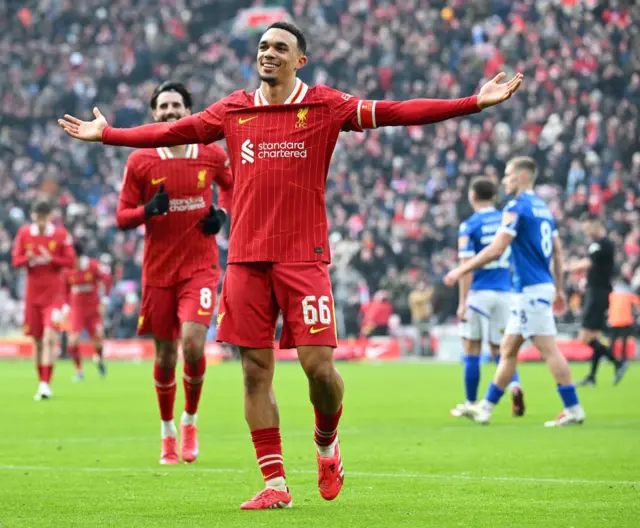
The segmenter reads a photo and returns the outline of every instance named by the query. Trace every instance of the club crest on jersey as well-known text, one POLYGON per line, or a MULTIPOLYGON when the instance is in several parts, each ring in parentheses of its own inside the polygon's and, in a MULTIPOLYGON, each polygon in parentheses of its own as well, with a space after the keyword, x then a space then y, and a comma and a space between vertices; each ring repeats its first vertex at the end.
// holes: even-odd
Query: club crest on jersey
POLYGON ((206 169, 198 172, 197 177, 197 188, 200 189, 205 188, 206 184, 206 179, 207 171, 206 169))
POLYGON ((53 241, 49 241, 48 245, 49 249, 51 252, 55 251, 57 243, 56 242, 56 241, 51 240, 53 241))
POLYGON ((297 112, 297 121, 295 127, 296 128, 306 128, 307 124, 307 119, 309 111, 309 106, 302 108, 297 112))
POLYGON ((84 276, 86 281, 91 281, 92 279, 92 273, 90 272, 86 272, 84 276))

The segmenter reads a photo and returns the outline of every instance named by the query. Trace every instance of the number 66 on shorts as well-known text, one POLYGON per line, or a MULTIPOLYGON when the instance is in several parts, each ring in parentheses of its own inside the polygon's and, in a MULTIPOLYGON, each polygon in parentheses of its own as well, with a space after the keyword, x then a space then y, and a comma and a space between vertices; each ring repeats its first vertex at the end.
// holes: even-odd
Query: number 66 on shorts
POLYGON ((313 345, 336 347, 337 343, 333 299, 327 263, 320 262, 302 262, 298 263, 233 263, 228 265, 224 280, 218 317, 219 323, 216 340, 248 348, 274 348, 275 331, 279 313, 282 312, 283 327, 279 345, 282 349, 313 345))

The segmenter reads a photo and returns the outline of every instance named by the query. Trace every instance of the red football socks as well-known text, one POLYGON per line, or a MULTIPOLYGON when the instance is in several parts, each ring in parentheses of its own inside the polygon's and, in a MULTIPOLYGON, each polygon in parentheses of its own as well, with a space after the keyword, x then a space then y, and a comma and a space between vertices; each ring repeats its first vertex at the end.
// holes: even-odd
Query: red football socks
POLYGON ((185 396, 185 412, 191 415, 196 414, 201 394, 206 368, 206 359, 204 355, 199 360, 193 363, 184 362, 183 381, 185 396))
POLYGON ((283 461, 280 431, 279 427, 268 428, 252 431, 251 436, 256 452, 257 461, 263 475, 265 482, 278 477, 285 478, 285 473, 283 461))
POLYGON ((332 415, 324 414, 314 407, 315 417, 315 441, 318 446, 329 446, 334 442, 337 436, 337 428, 342 412, 342 404, 337 412, 332 415))
POLYGON ((82 364, 79 351, 79 346, 69 346, 68 349, 69 354, 73 360, 75 366, 78 371, 82 370, 82 364))
POLYGON ((173 420, 174 405, 176 393, 175 368, 162 368, 158 363, 154 363, 154 376, 156 392, 162 421, 169 421, 173 420))
POLYGON ((40 382, 50 383, 52 376, 53 369, 53 365, 38 365, 37 368, 39 376, 40 382))

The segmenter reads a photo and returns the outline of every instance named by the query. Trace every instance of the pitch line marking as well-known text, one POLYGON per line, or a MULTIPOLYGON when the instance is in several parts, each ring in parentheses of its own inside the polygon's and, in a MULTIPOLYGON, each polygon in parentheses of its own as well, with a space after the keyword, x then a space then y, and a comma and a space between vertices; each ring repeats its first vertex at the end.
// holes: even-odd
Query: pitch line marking
MULTIPOLYGON (((350 477, 373 478, 420 479, 435 480, 454 480, 500 482, 511 482, 537 484, 565 484, 588 485, 617 485, 640 486, 640 481, 604 480, 574 479, 555 478, 492 476, 450 475, 414 473, 384 473, 353 471, 345 474, 350 477)), ((0 471, 45 471, 90 472, 138 473, 143 474, 150 473, 154 474, 161 473, 168 474, 173 473, 188 474, 192 473, 247 474, 249 470, 226 468, 196 468, 192 467, 183 471, 174 471, 161 468, 85 467, 63 467, 24 465, 0 465, 0 471)), ((303 470, 288 470, 289 473, 304 475, 316 475, 317 471, 303 470)))

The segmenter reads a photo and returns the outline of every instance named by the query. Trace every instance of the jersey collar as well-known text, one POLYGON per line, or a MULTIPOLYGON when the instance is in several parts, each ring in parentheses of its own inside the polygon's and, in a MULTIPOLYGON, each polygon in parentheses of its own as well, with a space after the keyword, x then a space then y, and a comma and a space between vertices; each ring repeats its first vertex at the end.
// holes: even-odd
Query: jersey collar
MULTIPOLYGON (((55 231, 55 227, 52 223, 48 223, 45 229, 44 236, 51 236, 53 235, 55 231)), ((31 224, 30 229, 30 233, 32 236, 36 236, 40 235, 39 230, 37 224, 33 223, 35 224, 31 224)))
MULTIPOLYGON (((198 155, 198 144, 191 144, 187 145, 187 149, 185 155, 183 159, 197 159, 198 155)), ((171 151, 168 147, 160 147, 156 149, 160 158, 163 160, 170 159, 175 159, 175 157, 171 151)))
POLYGON ((89 268, 89 257, 88 257, 85 255, 84 255, 79 258, 79 267, 81 270, 85 270, 89 268))
MULTIPOLYGON (((284 104, 297 104, 302 102, 308 90, 308 86, 298 78, 296 78, 296 82, 293 90, 287 99, 285 100, 284 104)), ((268 106, 269 104, 259 87, 254 93, 254 106, 268 106)))
POLYGON ((496 211, 496 208, 492 206, 489 206, 478 210, 477 212, 479 213, 483 213, 496 211))

